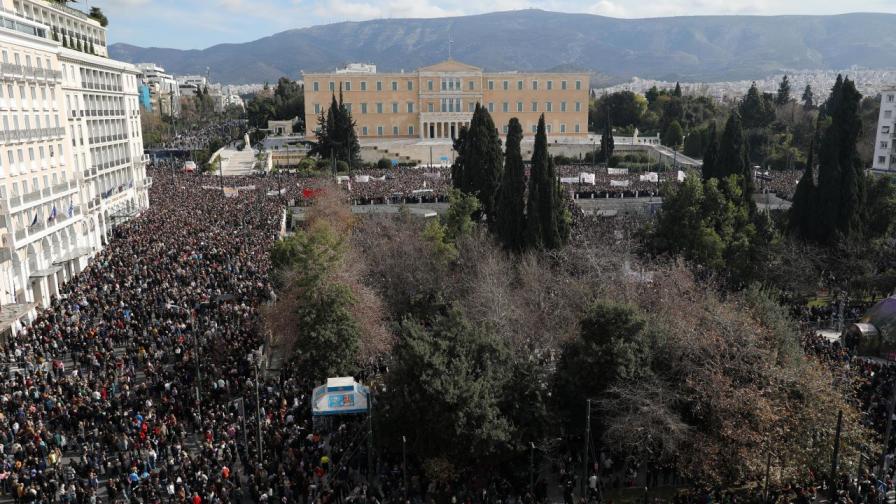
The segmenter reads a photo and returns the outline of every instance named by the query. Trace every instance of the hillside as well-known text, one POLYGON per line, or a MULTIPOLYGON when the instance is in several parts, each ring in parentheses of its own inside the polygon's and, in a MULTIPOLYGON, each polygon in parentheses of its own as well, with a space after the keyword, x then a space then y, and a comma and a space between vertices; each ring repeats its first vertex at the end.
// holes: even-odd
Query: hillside
POLYGON ((203 50, 180 50, 115 44, 110 47, 112 57, 131 62, 156 62, 175 74, 201 74, 209 66, 213 81, 232 83, 274 82, 280 75, 298 76, 300 71, 330 70, 350 61, 374 62, 381 71, 411 70, 446 58, 449 36, 454 39, 454 58, 491 70, 539 70, 574 67, 617 78, 633 76, 682 81, 738 80, 762 77, 786 69, 835 69, 856 66, 870 68, 891 68, 896 66, 896 14, 850 14, 831 16, 711 16, 635 19, 618 19, 585 14, 571 14, 532 10, 524 10, 440 19, 391 19, 339 23, 286 31, 254 41, 240 44, 219 44, 203 50))

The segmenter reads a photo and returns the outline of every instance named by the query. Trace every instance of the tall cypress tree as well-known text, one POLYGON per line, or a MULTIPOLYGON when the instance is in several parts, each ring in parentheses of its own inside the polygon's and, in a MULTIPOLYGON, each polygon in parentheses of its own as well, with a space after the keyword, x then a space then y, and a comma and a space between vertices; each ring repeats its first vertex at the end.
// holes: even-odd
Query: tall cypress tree
POLYGON ((456 189, 468 194, 472 193, 472 185, 469 179, 466 167, 466 158, 468 129, 466 125, 461 127, 453 141, 453 148, 455 152, 455 157, 451 168, 452 174, 452 186, 456 189))
POLYGON ((606 126, 602 135, 600 149, 601 158, 608 164, 615 148, 612 132, 612 125, 609 110, 607 112, 607 117, 606 126))
POLYGON ((504 170, 499 193, 499 198, 496 204, 496 219, 494 229, 499 239, 507 249, 515 251, 523 250, 526 243, 526 217, 525 213, 526 199, 526 189, 525 170, 521 155, 520 145, 523 137, 522 127, 517 118, 513 118, 509 121, 504 160, 504 170))
POLYGON ((452 173, 458 177, 454 182, 456 188, 464 192, 477 196, 489 221, 494 220, 495 203, 503 169, 503 156, 500 139, 491 116, 485 108, 477 104, 468 130, 461 133, 455 143, 458 154, 452 173))
POLYGON ((752 172, 747 155, 747 145, 740 117, 737 112, 733 112, 726 123, 719 145, 719 151, 715 163, 715 176, 720 179, 725 178, 732 174, 741 177, 742 188, 744 200, 748 202, 752 202, 753 187, 752 172))
POLYGON ((814 154, 816 141, 818 133, 818 126, 816 132, 811 141, 805 170, 797 185, 792 205, 789 211, 788 226, 793 233, 805 239, 815 241, 820 240, 817 218, 814 214, 817 203, 817 191, 814 154))
POLYGON ((703 179, 708 180, 711 178, 717 178, 716 170, 716 166, 719 146, 719 142, 715 122, 711 122, 707 135, 707 144, 703 154, 702 171, 703 179))
POLYGON ((530 167, 530 174, 528 183, 526 233, 528 245, 533 248, 541 248, 546 246, 546 236, 551 234, 551 230, 553 218, 552 206, 553 192, 551 183, 548 177, 548 158, 546 134, 543 113, 538 124, 530 167))

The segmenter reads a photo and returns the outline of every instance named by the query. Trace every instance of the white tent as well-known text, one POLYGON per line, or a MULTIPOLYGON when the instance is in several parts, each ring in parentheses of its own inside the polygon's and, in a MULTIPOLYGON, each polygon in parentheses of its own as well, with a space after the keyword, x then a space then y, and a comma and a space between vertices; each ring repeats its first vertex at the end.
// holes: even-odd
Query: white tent
POLYGON ((312 416, 320 416, 350 414, 359 414, 368 412, 369 388, 355 381, 353 377, 335 377, 328 378, 326 384, 315 388, 312 397, 312 416))

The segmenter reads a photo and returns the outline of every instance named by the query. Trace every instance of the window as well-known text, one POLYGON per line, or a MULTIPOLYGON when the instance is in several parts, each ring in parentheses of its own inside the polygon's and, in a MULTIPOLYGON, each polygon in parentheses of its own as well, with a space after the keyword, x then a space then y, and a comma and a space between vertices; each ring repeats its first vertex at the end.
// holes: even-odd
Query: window
POLYGON ((382 114, 383 112, 383 104, 380 102, 379 101, 376 105, 376 113, 378 114, 382 114))
POLYGON ((346 109, 349 114, 351 114, 352 110, 352 104, 350 103, 344 103, 346 109))
POLYGON ((408 135, 410 136, 414 136, 414 127, 413 125, 409 125, 408 128, 408 135))
POLYGON ((580 80, 576 80, 575 83, 575 89, 577 90, 581 90, 581 82, 580 80))
POLYGON ((345 81, 344 83, 344 87, 343 89, 348 92, 349 91, 351 91, 351 81, 345 81))
POLYGON ((398 113, 398 103, 396 102, 392 102, 392 113, 394 114, 398 113))
POLYGON ((884 117, 887 118, 891 118, 892 114, 892 111, 890 110, 885 110, 884 113, 884 117))
POLYGON ((361 81, 360 84, 360 90, 363 91, 367 91, 367 82, 365 81, 361 81))
POLYGON ((376 84, 376 90, 378 91, 382 91, 382 81, 377 81, 376 84))
POLYGON ((545 111, 550 113, 551 111, 552 113, 552 103, 550 102, 546 102, 545 105, 545 111))
POLYGON ((314 92, 318 92, 319 90, 319 82, 315 81, 312 84, 312 88, 314 92))
POLYGON ((398 136, 399 134, 399 127, 397 126, 393 126, 392 135, 394 136, 398 136))
POLYGON ((503 134, 508 134, 509 130, 508 125, 505 124, 502 129, 503 134))
POLYGON ((507 102, 503 102, 502 105, 502 112, 507 113, 509 112, 509 103, 507 102))
POLYGON ((533 124, 531 127, 531 130, 533 134, 537 134, 537 124, 533 124))
POLYGON ((428 80, 427 83, 427 90, 429 91, 433 91, 433 82, 432 80, 428 80))
POLYGON ((367 114, 367 103, 361 103, 361 114, 367 114))
POLYGON ((414 113, 414 102, 407 102, 407 112, 410 113, 414 113))
POLYGON ((566 125, 563 123, 561 123, 560 126, 560 132, 561 134, 566 133, 566 125))
POLYGON ((505 90, 505 91, 509 89, 509 82, 506 80, 504 80, 503 83, 503 90, 505 90))
POLYGON ((885 149, 889 148, 888 147, 888 142, 886 141, 881 141, 880 144, 880 148, 885 149))
POLYGON ((517 112, 523 112, 523 102, 517 102, 517 112))
POLYGON ((517 89, 519 90, 523 90, 524 81, 520 80, 517 82, 517 89))
POLYGON ((896 99, 896 95, 892 94, 889 94, 887 97, 887 101, 891 103, 895 101, 893 100, 896 99))
POLYGON ((883 126, 882 129, 882 133, 885 134, 889 134, 890 130, 890 126, 883 126))
POLYGON ((567 110, 567 104, 564 100, 560 105, 560 111, 562 112, 566 112, 567 110))
POLYGON ((538 82, 537 80, 533 80, 532 83, 532 90, 538 90, 538 82))
POLYGON ((473 102, 469 102, 468 105, 468 112, 474 112, 475 108, 475 104, 473 102))
POLYGON ((488 106, 488 110, 490 113, 494 113, 494 104, 493 102, 489 102, 487 108, 488 106))
POLYGON ((407 82, 407 89, 408 91, 412 91, 413 89, 413 81, 409 80, 407 82))
POLYGON ((397 81, 392 81, 391 83, 391 87, 392 91, 397 91, 398 87, 398 85, 397 81))
POLYGON ((332 81, 330 81, 329 84, 329 91, 331 92, 335 92, 335 83, 332 81))
POLYGON ((447 86, 448 84, 446 79, 442 79, 441 82, 441 90, 443 91, 447 91, 447 86))
POLYGON ((368 128, 369 127, 366 126, 362 127, 362 136, 368 136, 368 128))
POLYGON ((576 102, 575 105, 575 112, 580 112, 581 110, 581 102, 576 102))
POLYGON ((531 104, 531 111, 534 112, 538 112, 538 103, 534 101, 531 104))
POLYGON ((878 159, 878 163, 881 164, 885 164, 886 162, 886 156, 879 156, 878 159))
POLYGON ((493 80, 489 80, 487 83, 488 90, 494 90, 494 82, 493 80))
POLYGON ((546 124, 546 133, 551 133, 552 128, 550 123, 546 124))
POLYGON ((471 92, 472 91, 475 89, 475 82, 472 80, 470 80, 468 84, 468 88, 471 92))
POLYGON ((575 133, 579 133, 580 131, 580 125, 578 124, 576 124, 574 129, 575 133))
POLYGON ((546 89, 549 91, 553 89, 553 82, 552 80, 548 80, 547 82, 546 80, 546 89))
POLYGON ((428 112, 434 112, 434 104, 431 102, 429 102, 428 105, 428 112))
POLYGON ((561 82, 561 90, 567 90, 567 81, 563 80, 561 82))

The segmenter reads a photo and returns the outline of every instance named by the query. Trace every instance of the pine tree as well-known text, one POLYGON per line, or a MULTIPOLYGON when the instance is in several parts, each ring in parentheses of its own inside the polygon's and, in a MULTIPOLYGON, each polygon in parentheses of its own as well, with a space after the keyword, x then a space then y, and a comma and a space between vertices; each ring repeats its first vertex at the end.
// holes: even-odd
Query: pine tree
POLYGON ((707 144, 703 154, 702 171, 702 175, 704 180, 717 177, 716 170, 716 165, 719 146, 719 142, 715 122, 711 122, 707 136, 707 144))
POLYGON ((775 112, 764 96, 759 91, 754 81, 749 89, 747 94, 741 102, 739 107, 740 121, 742 121, 742 126, 747 129, 758 128, 763 128, 769 125, 775 119, 775 112))
POLYGON ((733 112, 729 117, 719 143, 719 150, 714 165, 715 178, 724 179, 731 175, 741 176, 742 193, 746 201, 751 201, 753 190, 752 172, 747 155, 746 141, 740 117, 737 112, 733 112))
POLYGON ((682 97, 682 90, 680 84, 681 83, 676 82, 676 85, 673 92, 673 96, 678 97, 682 97))
POLYGON ((804 109, 811 110, 814 106, 814 94, 810 85, 807 84, 802 95, 801 100, 803 104, 804 109))
POLYGON ((521 155, 520 144, 523 136, 522 127, 517 118, 513 118, 509 121, 504 160, 504 170, 497 203, 495 232, 505 248, 515 251, 522 250, 526 243, 526 217, 525 213, 526 197, 526 189, 525 170, 521 155))
MULTIPOLYGON (((342 92, 340 88, 340 98, 338 102, 334 93, 331 99, 331 103, 326 111, 322 110, 318 118, 318 126, 315 132, 317 142, 308 153, 311 155, 316 155, 324 159, 333 159, 347 163, 351 169, 360 158, 360 146, 355 131, 355 124, 347 107, 342 100, 342 92)), ((203 96, 201 92, 197 92, 197 97, 203 96)))
POLYGON ((645 97, 648 103, 648 106, 655 102, 659 96, 659 92, 656 86, 654 85, 645 93, 645 97))
POLYGON ((791 96, 790 97, 791 89, 788 77, 786 74, 783 77, 778 89, 775 101, 776 104, 780 106, 784 105, 790 102, 791 96))

